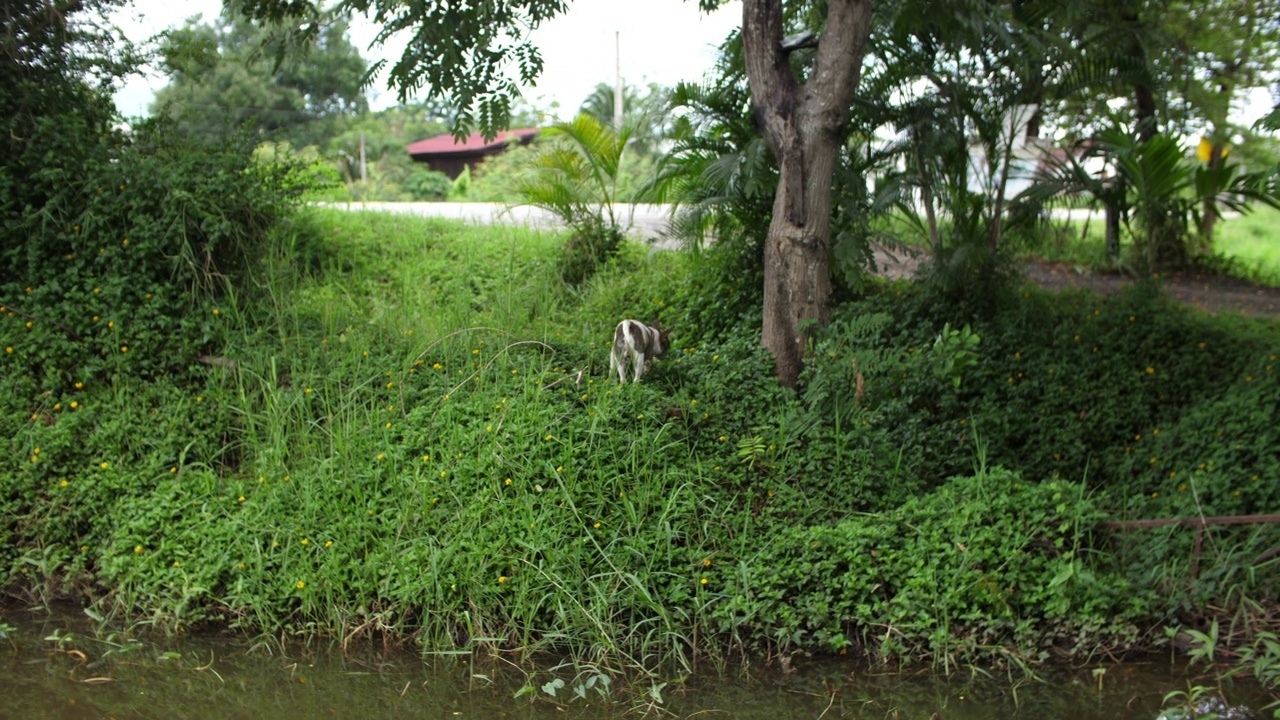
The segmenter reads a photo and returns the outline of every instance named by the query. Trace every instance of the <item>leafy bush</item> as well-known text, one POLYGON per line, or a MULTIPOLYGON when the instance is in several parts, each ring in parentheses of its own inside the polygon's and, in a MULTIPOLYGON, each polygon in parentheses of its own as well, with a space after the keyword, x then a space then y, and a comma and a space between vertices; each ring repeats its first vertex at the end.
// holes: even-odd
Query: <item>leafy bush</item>
POLYGON ((452 181, 443 173, 436 171, 419 171, 412 174, 405 180, 404 187, 414 201, 441 201, 447 198, 452 188, 452 181))
MULTIPOLYGON (((8 350, 3 361, 14 375, 25 377, 21 395, 29 397, 35 391, 65 392, 76 382, 101 382, 116 376, 154 377, 186 370, 200 354, 211 352, 214 326, 222 319, 216 301, 230 283, 241 282, 259 257, 265 231, 309 185, 291 164, 255 165, 246 148, 227 145, 217 148, 188 146, 164 121, 136 127, 132 138, 100 138, 101 153, 78 166, 47 166, 41 177, 51 191, 42 204, 2 218, 4 236, 20 240, 6 245, 0 268, 0 298, 6 298, 7 315, 0 325, 0 343, 8 350)), ((50 125, 52 135, 68 128, 50 125)))
POLYGON ((1102 516, 1081 485, 1067 482, 1026 483, 1016 474, 999 468, 952 480, 934 492, 909 499, 895 511, 849 518, 833 524, 815 524, 783 529, 746 561, 740 589, 728 604, 725 631, 765 637, 782 650, 818 646, 833 652, 855 647, 884 656, 927 654, 938 656, 978 645, 1007 644, 1031 651, 1049 640, 1034 633, 1043 620, 1060 622, 1117 621, 1127 593, 1127 583, 1111 572, 1104 580, 1086 565, 1088 530, 1102 516))

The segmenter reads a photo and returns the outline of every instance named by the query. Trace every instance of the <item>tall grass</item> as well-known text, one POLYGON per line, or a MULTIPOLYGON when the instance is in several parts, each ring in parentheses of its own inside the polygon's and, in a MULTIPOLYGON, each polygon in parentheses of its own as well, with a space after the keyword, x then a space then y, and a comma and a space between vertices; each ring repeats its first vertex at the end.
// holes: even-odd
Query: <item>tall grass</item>
POLYGON ((1262 207, 1250 214, 1220 222, 1216 228, 1215 251, 1236 263, 1241 274, 1250 279, 1254 279, 1273 286, 1280 286, 1280 210, 1262 207))

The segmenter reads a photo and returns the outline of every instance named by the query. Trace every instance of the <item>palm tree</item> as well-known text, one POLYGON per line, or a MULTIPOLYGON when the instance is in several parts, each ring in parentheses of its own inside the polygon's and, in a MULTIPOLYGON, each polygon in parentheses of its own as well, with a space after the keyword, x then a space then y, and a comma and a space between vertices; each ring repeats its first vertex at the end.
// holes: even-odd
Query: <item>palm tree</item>
POLYGON ((517 180, 514 189, 524 203, 550 212, 560 219, 571 232, 562 261, 562 277, 571 284, 581 283, 616 253, 624 233, 613 206, 618 200, 618 184, 623 151, 631 135, 630 127, 614 130, 590 115, 580 114, 571 121, 556 124, 543 133, 548 141, 535 158, 532 173, 517 180))

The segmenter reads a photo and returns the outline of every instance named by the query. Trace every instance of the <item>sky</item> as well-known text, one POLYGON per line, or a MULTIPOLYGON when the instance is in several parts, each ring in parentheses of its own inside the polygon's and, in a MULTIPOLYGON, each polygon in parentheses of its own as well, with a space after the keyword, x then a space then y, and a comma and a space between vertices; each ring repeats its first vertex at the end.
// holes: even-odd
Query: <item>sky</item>
MULTIPOLYGON (((545 24, 532 36, 546 63, 536 87, 527 89, 525 97, 544 110, 558 103, 562 117, 570 116, 601 81, 613 85, 619 48, 624 83, 642 86, 652 81, 669 87, 682 80, 698 81, 715 63, 715 47, 741 22, 741 3, 735 0, 711 15, 700 14, 695 0, 571 0, 568 13, 545 24)), ((181 26, 187 18, 200 14, 209 22, 221 12, 221 0, 135 0, 110 18, 131 41, 140 42, 167 28, 181 26)), ((129 79, 115 96, 120 112, 129 117, 146 115, 155 91, 167 84, 163 76, 157 74, 129 79)), ((354 20, 349 38, 367 60, 399 58, 399 47, 392 41, 385 47, 369 48, 378 28, 361 17, 354 20)), ((367 92, 373 110, 395 105, 395 93, 386 88, 385 78, 378 78, 367 92)))

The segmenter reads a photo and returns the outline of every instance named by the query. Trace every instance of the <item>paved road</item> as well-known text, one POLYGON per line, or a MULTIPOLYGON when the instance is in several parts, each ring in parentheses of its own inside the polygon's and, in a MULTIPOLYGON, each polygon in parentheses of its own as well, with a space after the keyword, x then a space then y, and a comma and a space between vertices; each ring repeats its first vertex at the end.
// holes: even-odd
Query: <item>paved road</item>
MULTIPOLYGON (((438 217, 470 221, 482 224, 501 223, 526 225, 541 228, 553 228, 561 226, 558 219, 548 212, 529 206, 511 206, 499 203, 415 202, 353 202, 349 203, 317 203, 321 205, 343 209, 414 214, 425 217, 438 217)), ((671 206, 650 204, 628 205, 615 205, 615 212, 625 226, 629 226, 631 236, 649 240, 667 238, 671 206)), ((1052 218, 1062 220, 1071 219, 1082 220, 1090 216, 1091 210, 1051 210, 1052 218)), ((1092 212, 1093 217, 1101 219, 1101 212, 1092 212)))
MULTIPOLYGON (((537 228, 561 228, 559 220, 548 212, 529 206, 510 206, 500 203, 416 202, 375 202, 353 203, 317 203, 321 205, 343 209, 412 214, 425 217, 437 217, 469 221, 480 224, 500 223, 525 225, 537 228)), ((628 228, 630 236, 674 247, 678 244, 667 236, 671 206, 661 205, 614 205, 615 212, 621 223, 628 228)))

